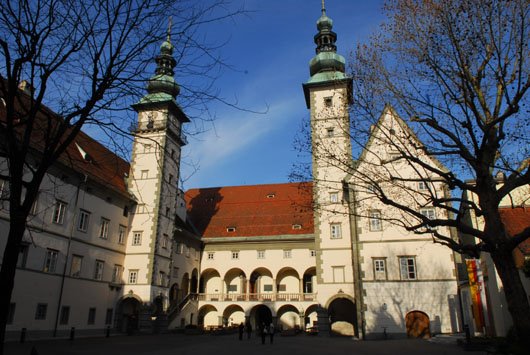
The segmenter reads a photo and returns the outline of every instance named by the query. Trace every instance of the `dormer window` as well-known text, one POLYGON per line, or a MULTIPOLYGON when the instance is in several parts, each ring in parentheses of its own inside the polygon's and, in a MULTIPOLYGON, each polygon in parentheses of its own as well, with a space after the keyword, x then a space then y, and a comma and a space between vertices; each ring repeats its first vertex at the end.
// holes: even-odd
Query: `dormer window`
POLYGON ((293 224, 292 227, 293 230, 298 230, 302 229, 302 225, 300 224, 293 224))
POLYGON ((231 233, 236 231, 236 227, 234 226, 230 226, 226 228, 227 232, 230 232, 231 233))
POLYGON ((275 193, 270 193, 265 196, 269 199, 272 198, 275 198, 275 193))

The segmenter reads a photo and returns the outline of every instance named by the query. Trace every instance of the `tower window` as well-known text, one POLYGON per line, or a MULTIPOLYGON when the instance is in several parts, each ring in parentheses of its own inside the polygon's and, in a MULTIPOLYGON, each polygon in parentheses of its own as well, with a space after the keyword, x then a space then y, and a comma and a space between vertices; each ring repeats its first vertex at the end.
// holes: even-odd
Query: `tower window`
POLYGON ((326 129, 326 135, 329 139, 330 138, 335 136, 335 131, 333 127, 330 127, 326 129))
POLYGON ((324 100, 325 107, 331 107, 333 105, 333 101, 332 97, 325 97, 324 100))

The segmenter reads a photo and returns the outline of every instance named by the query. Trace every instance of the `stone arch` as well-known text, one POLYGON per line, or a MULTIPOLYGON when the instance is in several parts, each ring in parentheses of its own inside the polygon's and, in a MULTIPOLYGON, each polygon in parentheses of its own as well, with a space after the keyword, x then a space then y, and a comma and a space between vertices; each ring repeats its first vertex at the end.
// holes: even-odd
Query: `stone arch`
POLYGON ((276 314, 273 314, 273 310, 268 307, 267 305, 263 304, 258 304, 253 307, 250 311, 249 320, 253 329, 258 333, 264 324, 267 325, 271 323, 273 318, 276 314))
POLYGON ((240 305, 235 304, 231 304, 224 309, 223 314, 223 320, 225 320, 229 327, 230 326, 234 325, 238 325, 241 323, 245 324, 245 313, 243 309, 240 305))
POLYGON ((187 272, 183 274, 181 284, 181 295, 179 298, 181 299, 185 297, 189 292, 190 288, 190 280, 189 273, 187 272))
POLYGON ((206 304, 201 307, 198 311, 198 325, 201 325, 205 327, 217 327, 222 325, 222 323, 217 308, 210 304, 206 304))
POLYGON ((169 297, 170 307, 171 307, 175 306, 178 302, 179 298, 179 291, 180 293, 179 285, 178 283, 174 283, 170 288, 169 293, 169 297))
POLYGON ((202 271, 201 274, 199 286, 199 293, 212 294, 221 294, 223 289, 223 283, 220 274, 217 269, 209 268, 202 271))
POLYGON ((141 298, 137 295, 133 294, 128 294, 121 299, 118 303, 117 308, 115 319, 116 328, 123 332, 133 332, 138 329, 138 322, 139 318, 140 310, 142 306, 142 302, 141 298))
POLYGON ((278 285, 277 290, 278 293, 286 293, 297 294, 301 293, 301 286, 299 273, 295 269, 291 267, 284 267, 277 272, 276 277, 276 284, 278 285))
POLYGON ((238 268, 232 268, 226 272, 223 278, 223 281, 225 285, 226 294, 243 294, 246 287, 246 274, 242 269, 238 268))
POLYGON ((199 281, 198 272, 197 268, 194 268, 191 275, 192 275, 190 281, 190 288, 189 293, 197 293, 198 291, 198 285, 199 281))
POLYGON ((281 329, 300 329, 301 325, 300 314, 301 313, 299 309, 293 305, 287 304, 280 307, 276 312, 277 316, 277 326, 281 329))
POLYGON ((268 269, 264 267, 261 267, 254 269, 250 275, 248 288, 249 290, 249 300, 259 300, 261 294, 270 294, 272 297, 273 289, 273 277, 272 272, 268 269))
POLYGON ((426 339, 431 337, 430 328, 430 321, 429 317, 424 311, 414 310, 407 313, 405 317, 407 336, 411 338, 421 338, 426 339))
POLYGON ((314 267, 309 267, 303 274, 303 278, 302 276, 303 281, 302 292, 305 294, 311 294, 315 293, 316 287, 316 268, 314 267))
POLYGON ((304 318, 304 325, 305 329, 315 327, 317 327, 318 316, 317 313, 318 305, 316 304, 312 304, 312 305, 308 307, 305 311, 304 318))
POLYGON ((330 323, 331 332, 336 335, 349 336, 358 336, 357 316, 356 305, 351 296, 345 295, 337 295, 328 301, 327 307, 330 323))

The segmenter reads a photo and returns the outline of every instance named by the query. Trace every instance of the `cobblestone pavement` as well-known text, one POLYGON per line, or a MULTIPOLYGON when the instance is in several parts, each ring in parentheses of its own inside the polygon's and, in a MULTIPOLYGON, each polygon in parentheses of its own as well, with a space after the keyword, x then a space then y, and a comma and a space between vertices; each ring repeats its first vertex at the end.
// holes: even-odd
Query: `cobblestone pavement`
MULTIPOLYGON (((270 344, 268 338, 265 344, 261 344, 261 339, 256 337, 239 341, 236 334, 215 336, 211 335, 178 335, 165 334, 160 335, 116 336, 108 338, 81 338, 73 341, 65 340, 46 340, 23 343, 9 342, 5 344, 6 355, 86 355, 90 354, 101 355, 171 355, 197 355, 206 354, 227 355, 250 354, 254 355, 267 354, 281 355, 342 354, 362 355, 367 354, 405 354, 410 355, 421 354, 446 355, 471 354, 457 346, 455 342, 442 341, 444 342, 405 339, 395 340, 360 341, 349 338, 299 335, 292 337, 274 336, 274 343, 270 344), (37 353, 31 353, 34 346, 37 353)), ((473 355, 486 354, 483 352, 472 352, 473 355)))

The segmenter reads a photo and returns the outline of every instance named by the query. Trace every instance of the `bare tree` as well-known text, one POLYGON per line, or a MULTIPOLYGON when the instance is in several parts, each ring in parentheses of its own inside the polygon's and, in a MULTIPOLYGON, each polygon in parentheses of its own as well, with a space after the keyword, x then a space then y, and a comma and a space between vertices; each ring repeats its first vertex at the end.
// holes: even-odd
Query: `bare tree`
MULTIPOLYGON (((490 254, 499 274, 517 333, 522 341, 527 341, 530 333, 530 305, 512 256, 513 249, 530 236, 530 227, 511 237, 507 232, 499 211, 499 205, 518 189, 527 187, 530 182, 530 147, 529 102, 530 72, 529 25, 530 8, 528 0, 388 0, 384 8, 389 19, 368 44, 359 46, 352 56, 353 97, 351 127, 348 132, 354 150, 360 154, 354 163, 340 158, 331 151, 326 154, 324 142, 316 142, 319 158, 343 169, 349 174, 359 203, 370 201, 386 207, 382 218, 415 233, 432 235, 433 241, 447 246, 457 252, 477 257, 484 252, 490 254), (483 218, 483 228, 470 224, 466 216, 470 213, 483 218), (448 227, 472 238, 458 238, 445 232, 448 227), (399 111, 404 119, 388 121, 388 117, 397 117, 399 111), (408 123, 394 127, 388 125, 399 121, 408 123), (435 214, 421 208, 434 207, 435 214)), ((369 217, 367 210, 357 209, 354 213, 361 217, 369 217)), ((310 147, 306 139, 297 143, 302 149, 310 147)), ((297 175, 308 176, 307 172, 297 167, 297 175)))
MULTIPOLYGON (((212 100, 222 100, 212 84, 225 64, 216 53, 219 43, 208 44, 200 30, 214 22, 229 19, 241 13, 241 9, 232 10, 225 0, 215 0, 199 2, 184 0, 94 0, 74 1, 48 0, 26 1, 7 1, 0 8, 0 155, 2 160, 0 177, 4 183, 2 197, 9 201, 9 232, 3 256, 0 277, 0 344, 4 341, 7 316, 13 286, 18 254, 30 210, 36 198, 42 181, 48 170, 63 154, 84 127, 93 126, 98 128, 102 140, 106 137, 115 142, 131 140, 128 128, 132 121, 127 119, 126 109, 145 92, 145 80, 153 71, 149 68, 157 46, 165 36, 168 19, 172 18, 171 38, 176 50, 176 74, 183 89, 179 101, 182 106, 204 112, 206 103, 212 100), (24 81, 24 87, 18 87, 24 81)), ((128 150, 117 143, 118 154, 126 155, 128 150)))

